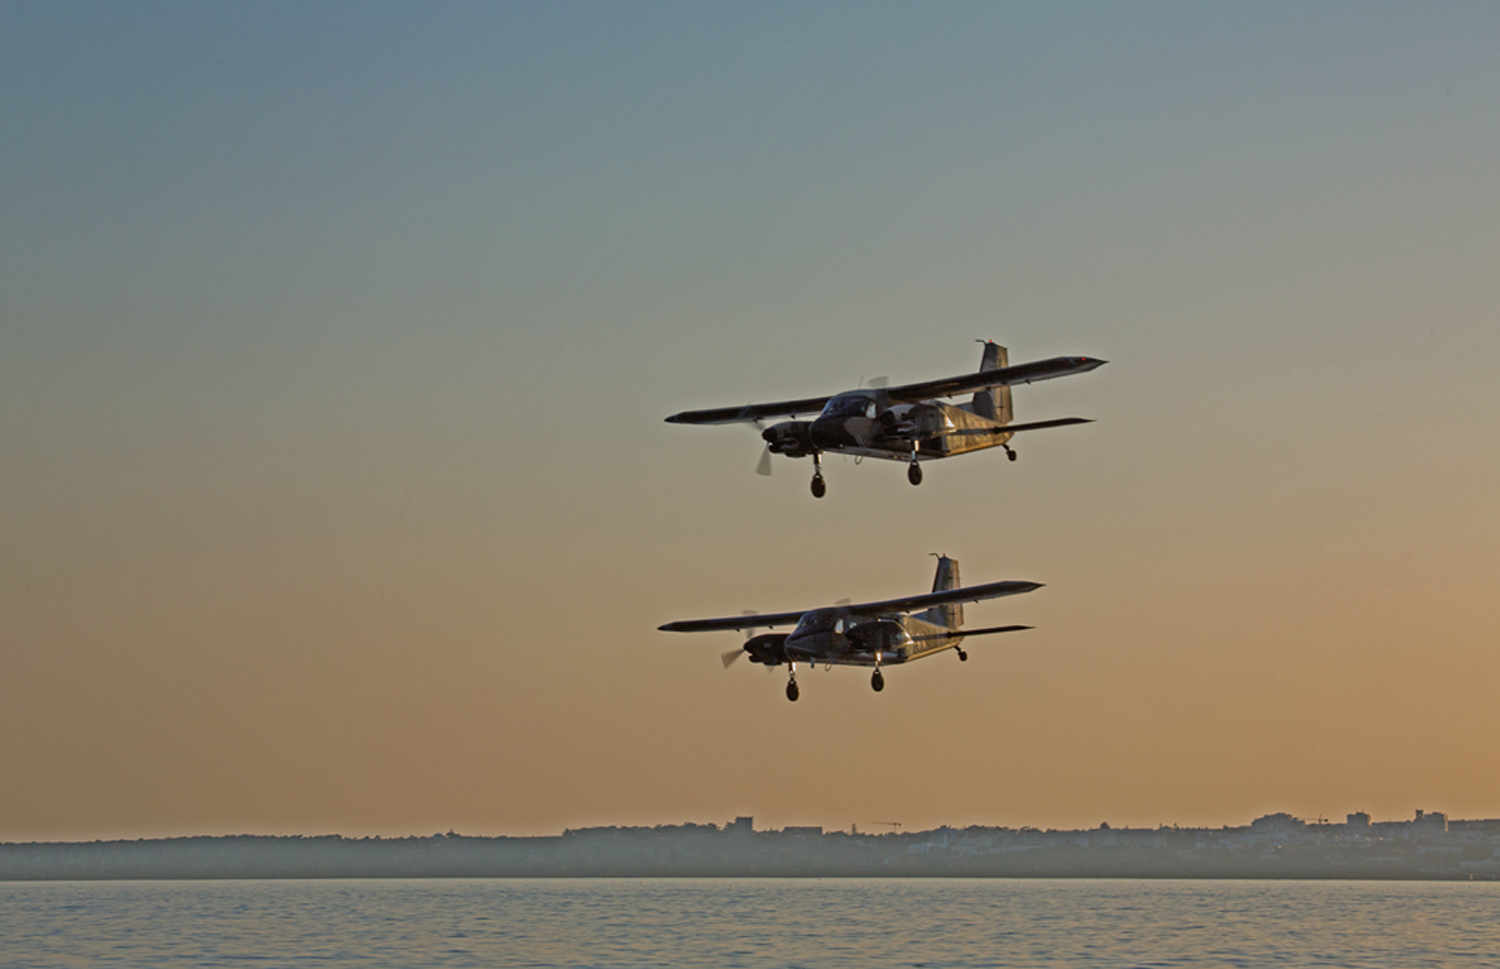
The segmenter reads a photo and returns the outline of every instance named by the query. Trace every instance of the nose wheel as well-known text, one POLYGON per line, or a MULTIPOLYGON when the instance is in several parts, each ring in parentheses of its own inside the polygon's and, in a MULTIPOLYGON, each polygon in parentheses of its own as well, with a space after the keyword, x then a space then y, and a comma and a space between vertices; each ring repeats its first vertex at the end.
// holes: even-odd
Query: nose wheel
POLYGON ((788 683, 785 691, 788 700, 794 702, 799 698, 800 692, 795 679, 791 679, 788 683))
POLYGON ((877 668, 872 675, 871 682, 872 691, 880 692, 884 689, 885 681, 882 672, 877 668))
POLYGON ((923 473, 919 464, 914 459, 908 466, 907 476, 910 483, 914 486, 919 485, 923 479, 923 473))
POLYGON ((1017 460, 1017 453, 1007 444, 1002 445, 1009 461, 1013 462, 1017 460))
POLYGON ((955 647, 957 654, 961 662, 966 662, 968 658, 966 651, 960 648, 955 647))

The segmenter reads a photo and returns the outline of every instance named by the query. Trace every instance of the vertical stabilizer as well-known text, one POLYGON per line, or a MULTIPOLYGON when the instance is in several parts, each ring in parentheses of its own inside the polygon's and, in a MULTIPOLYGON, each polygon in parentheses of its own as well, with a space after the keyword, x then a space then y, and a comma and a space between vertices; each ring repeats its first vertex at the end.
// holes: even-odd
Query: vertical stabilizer
MULTIPOLYGON (((1011 400, 1011 387, 1001 386, 976 392, 969 409, 977 415, 1005 424, 1010 423, 1013 418, 1011 400)), ((984 341, 984 350, 979 372, 1003 368, 1009 365, 1007 349, 991 341, 984 341)))
MULTIPOLYGON (((959 567, 957 561, 946 556, 939 555, 932 591, 937 592, 960 588, 959 567)), ((922 615, 928 621, 951 628, 959 628, 963 622, 963 608, 960 602, 932 607, 922 615)))

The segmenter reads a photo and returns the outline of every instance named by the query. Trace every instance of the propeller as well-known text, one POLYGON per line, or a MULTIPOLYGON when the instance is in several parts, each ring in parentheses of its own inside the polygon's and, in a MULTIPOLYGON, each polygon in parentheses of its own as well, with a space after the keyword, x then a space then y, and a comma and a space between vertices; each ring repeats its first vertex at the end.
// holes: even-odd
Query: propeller
MULTIPOLYGON (((742 647, 721 654, 721 660, 726 670, 744 654, 746 650, 742 647)), ((744 631, 746 643, 753 637, 754 628, 749 628, 744 631)), ((759 615, 755 610, 742 610, 742 615, 749 617, 759 615)), ((762 463, 769 464, 769 451, 762 463)))
MULTIPOLYGON (((755 469, 756 474, 769 477, 772 473, 772 455, 770 442, 767 441, 755 469)), ((749 425, 758 437, 762 435, 763 427, 761 420, 754 420, 749 425)))

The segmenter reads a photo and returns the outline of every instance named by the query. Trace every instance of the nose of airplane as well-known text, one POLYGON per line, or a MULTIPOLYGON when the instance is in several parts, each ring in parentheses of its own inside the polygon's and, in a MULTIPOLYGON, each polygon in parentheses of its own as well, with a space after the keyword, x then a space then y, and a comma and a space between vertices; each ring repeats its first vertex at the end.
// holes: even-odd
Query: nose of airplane
POLYGON ((812 422, 809 430, 810 436, 814 445, 820 448, 830 449, 853 443, 853 439, 845 427, 843 418, 820 418, 812 422))

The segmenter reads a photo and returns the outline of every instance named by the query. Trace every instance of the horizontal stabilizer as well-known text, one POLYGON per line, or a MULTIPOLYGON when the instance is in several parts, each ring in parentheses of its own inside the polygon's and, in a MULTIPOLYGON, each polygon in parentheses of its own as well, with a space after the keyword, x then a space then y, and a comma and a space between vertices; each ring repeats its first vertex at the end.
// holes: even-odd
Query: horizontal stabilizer
POLYGON ((1006 626, 990 627, 978 629, 963 629, 953 631, 967 637, 1030 630, 1035 627, 1023 625, 1008 625, 1006 626))
POLYGON ((954 435, 985 436, 991 436, 1016 432, 1067 426, 1093 422, 1093 419, 1078 418, 1074 417, 982 428, 965 428, 947 432, 954 435))
POLYGON ((1003 428, 1003 431, 1016 432, 1075 425, 1094 422, 1092 419, 1072 417, 1008 425, 1003 428))

